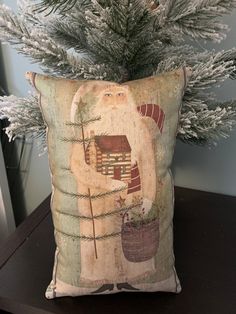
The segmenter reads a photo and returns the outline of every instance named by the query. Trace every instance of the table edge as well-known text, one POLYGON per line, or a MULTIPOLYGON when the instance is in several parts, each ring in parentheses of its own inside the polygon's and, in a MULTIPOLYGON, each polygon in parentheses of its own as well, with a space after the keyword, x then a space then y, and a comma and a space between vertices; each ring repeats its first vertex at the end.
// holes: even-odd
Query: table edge
POLYGON ((13 233, 1 244, 0 249, 0 269, 2 268, 15 252, 24 242, 30 235, 46 217, 50 212, 50 205, 49 207, 51 195, 49 195, 22 223, 18 226, 14 233, 13 233))

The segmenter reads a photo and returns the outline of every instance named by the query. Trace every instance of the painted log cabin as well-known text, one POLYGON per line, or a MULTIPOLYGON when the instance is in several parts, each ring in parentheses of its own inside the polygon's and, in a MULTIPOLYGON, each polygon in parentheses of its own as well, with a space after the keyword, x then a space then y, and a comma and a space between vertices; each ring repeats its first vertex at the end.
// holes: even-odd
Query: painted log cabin
POLYGON ((95 135, 94 131, 90 131, 90 141, 87 146, 85 154, 86 158, 86 163, 102 174, 107 175, 112 178, 117 180, 121 180, 127 182, 131 182, 131 148, 127 139, 126 135, 115 135, 111 136, 105 135, 95 135))

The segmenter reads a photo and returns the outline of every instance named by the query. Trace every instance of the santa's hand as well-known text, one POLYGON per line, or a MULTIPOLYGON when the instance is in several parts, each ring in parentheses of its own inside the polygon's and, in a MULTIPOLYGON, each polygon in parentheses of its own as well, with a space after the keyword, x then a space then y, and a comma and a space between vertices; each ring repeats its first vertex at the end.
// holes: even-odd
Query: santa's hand
POLYGON ((151 210, 153 202, 150 200, 146 198, 143 198, 143 201, 142 208, 144 208, 145 212, 147 212, 151 210))

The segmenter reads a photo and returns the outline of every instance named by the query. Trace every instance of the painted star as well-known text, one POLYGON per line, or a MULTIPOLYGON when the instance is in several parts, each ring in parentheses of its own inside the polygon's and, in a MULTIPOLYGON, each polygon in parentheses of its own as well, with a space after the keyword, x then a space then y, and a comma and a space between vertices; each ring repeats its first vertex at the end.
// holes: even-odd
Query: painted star
POLYGON ((125 201, 126 199, 121 197, 120 195, 119 198, 117 201, 119 203, 120 207, 125 206, 125 201))

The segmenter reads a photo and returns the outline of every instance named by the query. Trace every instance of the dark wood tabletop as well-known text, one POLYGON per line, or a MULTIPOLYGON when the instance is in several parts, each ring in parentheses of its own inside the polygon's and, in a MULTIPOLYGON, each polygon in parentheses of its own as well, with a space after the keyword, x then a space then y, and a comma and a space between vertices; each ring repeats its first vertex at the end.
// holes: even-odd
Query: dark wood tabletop
POLYGON ((232 197, 176 187, 174 229, 174 244, 176 260, 176 266, 182 285, 182 292, 178 295, 167 293, 122 293, 114 295, 96 296, 85 296, 73 298, 67 297, 49 300, 44 297, 44 292, 51 278, 55 245, 53 234, 53 229, 48 198, 27 218, 7 240, 0 249, 0 309, 11 313, 24 314, 44 314, 48 313, 85 314, 135 314, 232 314, 236 314, 236 197, 232 197))

